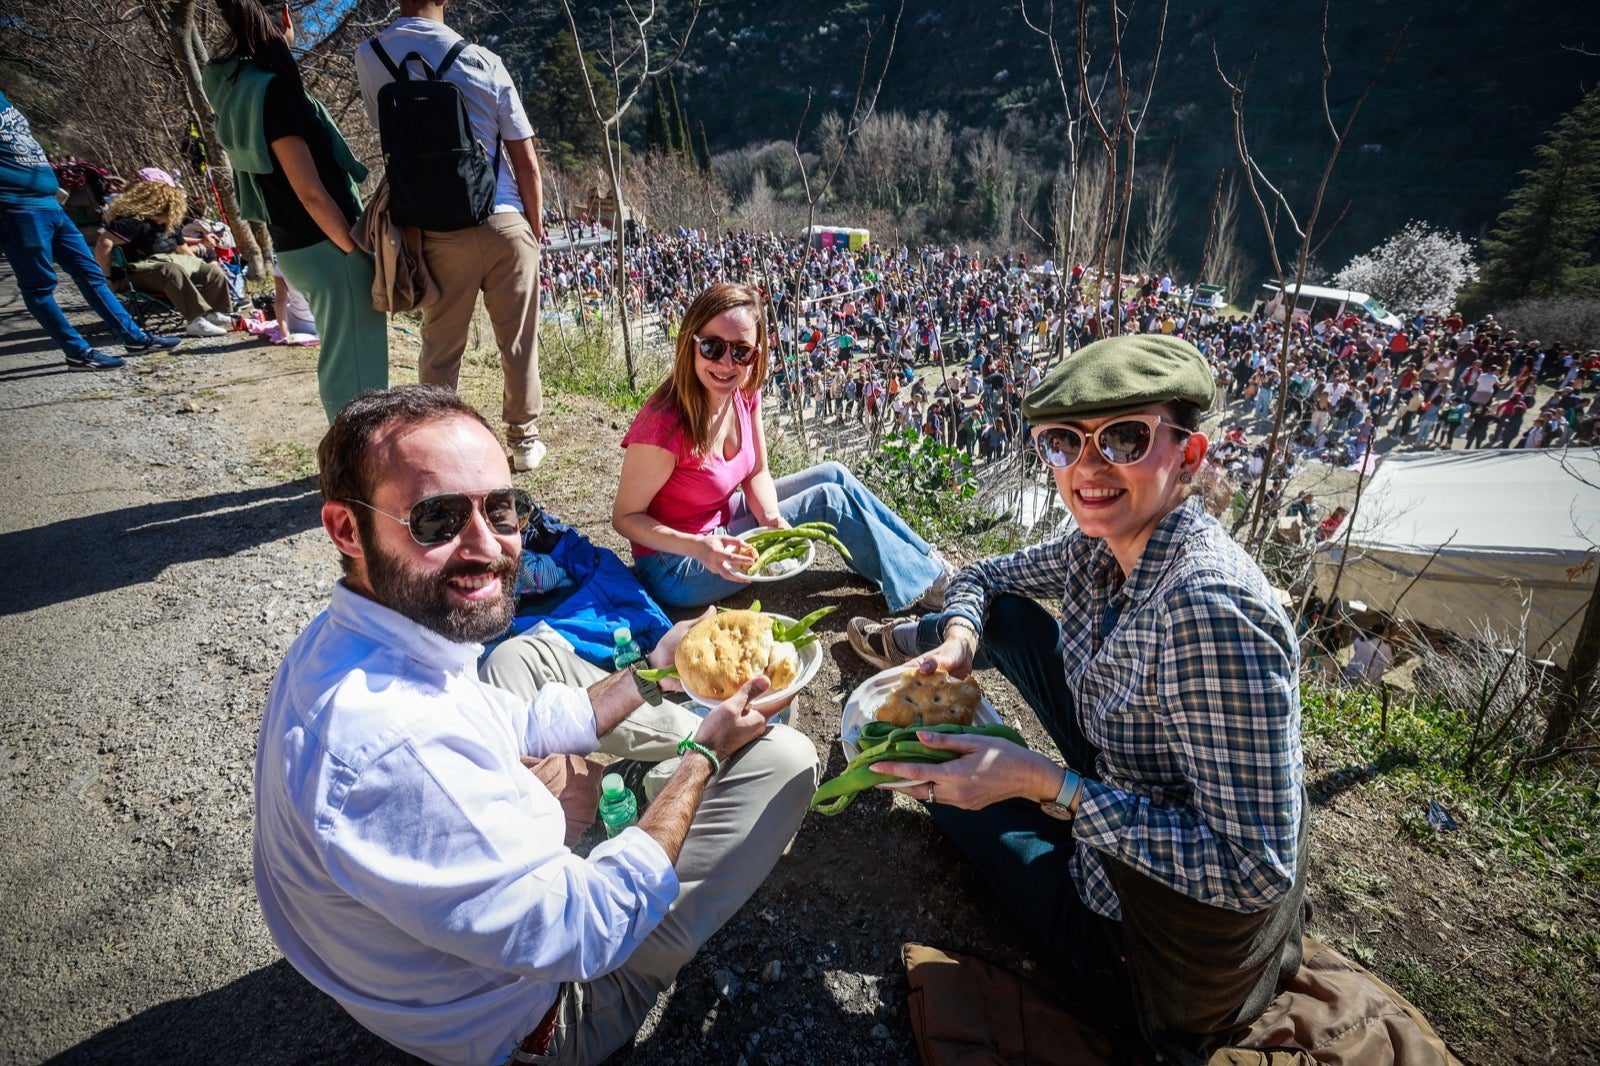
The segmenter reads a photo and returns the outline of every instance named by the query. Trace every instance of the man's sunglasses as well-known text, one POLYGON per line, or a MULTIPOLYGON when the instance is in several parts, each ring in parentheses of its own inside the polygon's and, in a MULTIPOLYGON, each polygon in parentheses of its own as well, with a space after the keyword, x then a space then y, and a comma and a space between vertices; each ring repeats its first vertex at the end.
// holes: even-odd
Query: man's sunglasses
POLYGON ((747 344, 726 341, 720 338, 695 335, 693 339, 700 354, 710 362, 719 362, 726 356, 730 357, 733 363, 740 366, 748 366, 754 361, 758 353, 757 348, 747 344))
POLYGON ((480 494, 451 493, 426 498, 416 503, 405 518, 391 514, 361 500, 348 499, 341 502, 359 505, 392 520, 406 524, 414 541, 423 546, 435 546, 449 542, 466 528, 479 501, 488 524, 497 534, 513 534, 523 530, 537 507, 532 498, 525 490, 509 487, 480 494))
POLYGON ((1150 453, 1157 427, 1166 426, 1188 439, 1194 432, 1167 421, 1159 415, 1132 414, 1113 420, 1090 432, 1065 424, 1045 424, 1034 429, 1034 443, 1039 456, 1050 467, 1060 469, 1071 467, 1082 455, 1086 439, 1091 441, 1100 455, 1111 465, 1129 465, 1139 462, 1150 453))

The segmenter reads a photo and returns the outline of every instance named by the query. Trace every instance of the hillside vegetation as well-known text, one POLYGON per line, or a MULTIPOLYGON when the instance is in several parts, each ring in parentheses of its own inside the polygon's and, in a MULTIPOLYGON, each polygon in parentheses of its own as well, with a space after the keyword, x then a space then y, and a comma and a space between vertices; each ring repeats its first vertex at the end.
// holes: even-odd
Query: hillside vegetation
MULTIPOLYGON (((1396 57, 1363 111, 1329 191, 1327 217, 1346 214, 1317 257, 1333 270, 1415 217, 1477 238, 1495 217, 1543 132, 1599 77, 1600 7, 1535 0, 1515 6, 1476 0, 1381 1, 1357 7, 1333 5, 1328 45, 1333 71, 1330 95, 1336 121, 1356 99, 1407 22, 1396 57)), ((1168 21, 1151 114, 1140 141, 1140 159, 1157 167, 1171 158, 1180 192, 1176 257, 1197 262, 1217 171, 1235 164, 1225 91, 1212 52, 1231 75, 1252 68, 1247 106, 1259 163, 1304 203, 1328 150, 1320 103, 1319 5, 1240 1, 1174 5, 1168 21)), ((702 15, 677 76, 681 104, 693 123, 703 123, 713 153, 793 137, 802 120, 809 134, 827 110, 849 107, 860 78, 866 27, 895 13, 890 0, 825 0, 821 2, 725 0, 702 15)), ((1045 40, 1026 26, 1021 5, 929 0, 905 7, 878 105, 880 112, 945 112, 955 130, 995 129, 1027 120, 1011 150, 1047 175, 1060 163, 1060 100, 1051 77, 1045 40)), ((528 93, 536 90, 544 42, 565 26, 559 11, 521 5, 475 19, 473 33, 495 42, 528 93)), ((1154 5, 1138 5, 1126 48, 1132 69, 1147 68, 1154 42, 1154 5)), ((1061 5, 1069 47, 1077 6, 1061 5)), ((596 27, 604 4, 576 5, 596 27)), ((876 71, 887 49, 882 36, 873 50, 876 71)), ((1104 25, 1104 9, 1091 8, 1091 24, 1104 25)), ((1036 20, 1047 17, 1042 4, 1026 8, 1036 20)), ((642 143, 644 108, 632 135, 642 143)), ((590 47, 604 39, 598 28, 589 34, 590 47)), ((1253 218, 1245 236, 1257 240, 1253 218)))

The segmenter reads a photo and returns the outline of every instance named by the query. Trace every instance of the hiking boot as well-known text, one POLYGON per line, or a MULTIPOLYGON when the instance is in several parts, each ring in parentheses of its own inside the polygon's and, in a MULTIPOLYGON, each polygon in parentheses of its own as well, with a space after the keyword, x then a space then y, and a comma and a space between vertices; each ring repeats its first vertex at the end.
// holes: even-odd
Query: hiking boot
POLYGON ((536 469, 542 462, 547 452, 547 447, 540 439, 522 444, 512 445, 512 459, 514 470, 524 472, 536 469))
POLYGON ((124 344, 125 350, 128 354, 142 354, 153 349, 168 350, 176 349, 182 342, 182 338, 178 337, 156 335, 147 333, 139 340, 124 344))
POLYGON ((893 638, 893 630, 896 625, 906 624, 906 620, 889 618, 880 622, 859 616, 851 619, 847 626, 847 638, 850 646, 862 660, 882 671, 905 663, 915 656, 900 651, 893 638))
POLYGON ((76 354, 68 353, 65 357, 66 361, 70 366, 96 370, 116 369, 125 366, 125 361, 121 358, 104 354, 91 348, 85 352, 76 354))
POLYGON ((185 332, 188 337, 214 337, 228 334, 229 330, 208 320, 205 316, 200 316, 189 322, 185 332))

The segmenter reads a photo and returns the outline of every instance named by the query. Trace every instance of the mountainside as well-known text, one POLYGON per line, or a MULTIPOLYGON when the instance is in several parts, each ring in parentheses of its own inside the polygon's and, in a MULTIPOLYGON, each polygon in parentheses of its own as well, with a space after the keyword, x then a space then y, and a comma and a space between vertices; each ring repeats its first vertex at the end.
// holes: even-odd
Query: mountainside
MULTIPOLYGON (((1477 238, 1494 219, 1538 140, 1600 74, 1600 7, 1534 0, 1514 5, 1483 0, 1376 0, 1364 5, 1334 5, 1328 38, 1333 118, 1341 124, 1409 19, 1395 58, 1364 107, 1331 184, 1323 221, 1346 214, 1318 257, 1335 268, 1416 217, 1477 238)), ((1140 160, 1158 165, 1171 156, 1180 185, 1180 252, 1196 255, 1217 171, 1235 164, 1227 91, 1216 71, 1217 60, 1232 75, 1249 68, 1248 130, 1257 159, 1272 180, 1287 184, 1303 213, 1327 157, 1329 138, 1320 106, 1319 4, 1240 0, 1173 5, 1167 23, 1151 110, 1140 140, 1140 160)), ((803 116, 809 130, 825 109, 849 108, 860 77, 868 26, 894 14, 889 0, 726 0, 702 15, 677 77, 682 108, 705 129, 713 152, 792 137, 803 116)), ((1061 108, 1044 38, 1027 27, 1019 2, 928 1, 905 7, 879 104, 881 110, 946 112, 955 128, 998 128, 1017 113, 1047 131, 1060 126, 1061 108)), ((557 10, 531 5, 481 19, 472 29, 481 39, 493 36, 527 92, 536 86, 543 39, 565 27, 557 10)), ((1141 85, 1155 44, 1155 7, 1139 4, 1125 45, 1127 66, 1141 85)), ((1066 3, 1061 36, 1069 50, 1076 36, 1076 7, 1066 3)), ((1052 170, 1061 153, 1048 134, 1034 146, 1052 170)), ((1090 14, 1091 33, 1103 36, 1107 14, 1103 5, 1090 14)), ((876 40, 870 70, 880 69, 887 33, 876 40)), ((1037 22, 1047 16, 1040 3, 1025 6, 1037 22)), ((585 6, 592 21, 602 5, 585 6)), ((1245 233, 1259 229, 1247 216, 1245 233)))

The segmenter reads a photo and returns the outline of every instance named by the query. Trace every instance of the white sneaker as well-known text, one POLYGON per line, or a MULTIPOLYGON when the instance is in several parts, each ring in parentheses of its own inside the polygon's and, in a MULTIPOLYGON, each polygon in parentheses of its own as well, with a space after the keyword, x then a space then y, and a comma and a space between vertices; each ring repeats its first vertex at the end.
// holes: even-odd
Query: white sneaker
POLYGON ((214 324, 225 327, 231 332, 235 320, 233 316, 227 312, 215 311, 207 313, 204 317, 208 321, 214 324))
POLYGON ((230 331, 210 321, 206 317, 202 316, 196 318, 189 323, 186 330, 186 335, 193 337, 212 337, 224 335, 230 331))
POLYGON ((512 446, 512 458, 514 469, 520 472, 530 471, 538 467, 542 462, 547 452, 547 448, 543 440, 535 440, 521 446, 512 446))

